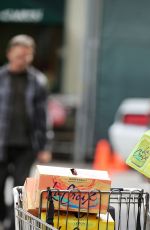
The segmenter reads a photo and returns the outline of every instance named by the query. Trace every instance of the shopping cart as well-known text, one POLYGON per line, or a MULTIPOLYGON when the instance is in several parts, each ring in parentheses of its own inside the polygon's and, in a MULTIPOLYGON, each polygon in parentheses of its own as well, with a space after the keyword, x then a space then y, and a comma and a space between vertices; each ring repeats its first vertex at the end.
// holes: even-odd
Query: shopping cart
POLYGON ((34 230, 38 229, 47 230, 113 230, 150 230, 150 226, 148 223, 149 201, 149 194, 144 192, 143 190, 133 189, 113 189, 110 191, 94 191, 64 190, 48 189, 41 192, 40 199, 39 203, 40 203, 38 218, 34 216, 22 209, 22 187, 15 187, 14 190, 15 216, 16 230, 34 230), (90 208, 90 194, 94 192, 99 198, 99 212, 96 219, 96 227, 92 228, 90 224, 89 226, 91 215, 89 212, 90 208), (71 228, 69 224, 70 219, 69 215, 70 215, 69 209, 70 197, 71 194, 78 194, 79 199, 78 212, 76 212, 76 221, 74 227, 71 228), (101 207, 101 200, 103 195, 108 195, 109 198, 108 203, 108 208, 107 213, 105 216, 105 224, 102 226, 101 219, 102 212, 101 207), (85 216, 84 221, 81 221, 81 215, 84 213, 81 213, 81 198, 83 194, 89 196, 87 211, 84 215, 85 216), (65 218, 64 225, 62 225, 61 220, 61 210, 60 210, 62 194, 68 197, 68 200, 66 204, 65 218), (45 221, 41 221, 42 215, 43 197, 46 192, 47 194, 47 207, 45 211, 46 214, 45 221), (54 210, 54 200, 56 201, 57 196, 58 210, 54 210), (109 223, 109 219, 110 215, 114 223, 113 227, 109 223))
POLYGON ((14 199, 14 205, 15 223, 15 230, 37 230, 41 229, 48 230, 58 230, 52 226, 51 226, 45 222, 34 216, 28 212, 24 211, 22 207, 22 187, 16 187, 13 189, 14 199))

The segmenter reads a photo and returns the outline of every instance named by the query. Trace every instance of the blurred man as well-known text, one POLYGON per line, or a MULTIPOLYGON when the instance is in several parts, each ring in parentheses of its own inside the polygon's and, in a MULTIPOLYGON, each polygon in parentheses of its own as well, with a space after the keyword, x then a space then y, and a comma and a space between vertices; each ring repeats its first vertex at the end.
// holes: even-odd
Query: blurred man
MULTIPOLYGON (((6 217, 6 209, 4 201, 4 189, 5 183, 8 173, 8 167, 10 164, 14 166, 14 171, 13 175, 14 179, 14 185, 23 185, 25 179, 28 175, 31 166, 36 157, 37 157, 40 162, 47 163, 50 159, 50 154, 47 150, 46 129, 46 102, 47 96, 46 83, 46 79, 44 75, 36 69, 31 66, 34 57, 35 49, 35 42, 30 36, 24 35, 19 35, 12 38, 8 45, 7 54, 8 64, 4 66, 0 69, 0 221, 2 222, 6 217)), ((14 225, 13 227, 9 229, 14 229, 14 225)))

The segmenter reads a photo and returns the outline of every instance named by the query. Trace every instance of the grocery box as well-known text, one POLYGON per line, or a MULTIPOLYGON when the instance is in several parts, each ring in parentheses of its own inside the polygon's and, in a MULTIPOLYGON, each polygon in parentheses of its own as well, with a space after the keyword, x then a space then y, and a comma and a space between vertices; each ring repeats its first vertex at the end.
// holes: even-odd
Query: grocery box
POLYGON ((22 192, 24 193, 22 193, 23 199, 23 209, 29 212, 33 215, 37 216, 38 214, 38 208, 37 210, 34 206, 33 200, 34 202, 34 195, 33 191, 35 190, 35 178, 27 178, 24 184, 22 192))
POLYGON ((126 162, 127 164, 136 170, 143 174, 147 177, 150 178, 150 131, 146 131, 135 147, 129 156, 126 162))
MULTIPOLYGON (((83 213, 82 215, 81 213, 79 218, 77 217, 77 213, 72 213, 70 212, 67 217, 65 212, 61 212, 59 215, 59 222, 58 219, 58 212, 55 212, 54 217, 54 227, 58 229, 64 230, 68 229, 71 230, 78 229, 78 218, 79 220, 79 229, 82 230, 86 230, 87 222, 87 214, 83 213), (67 227, 66 224, 66 218, 67 220, 67 227)), ((99 219, 98 216, 94 214, 89 214, 88 219, 88 230, 110 230, 114 230, 115 228, 115 223, 110 214, 101 214, 99 219)), ((46 221, 46 213, 43 212, 41 215, 41 219, 44 221, 46 221)))
MULTIPOLYGON (((89 190, 87 191, 93 190, 110 191, 111 181, 106 171, 91 170, 77 169, 76 170, 68 168, 59 167, 41 166, 37 166, 35 176, 36 183, 35 186, 35 199, 34 203, 36 208, 40 207, 39 206, 39 202, 40 196, 41 191, 47 189, 48 187, 53 188, 59 190, 76 190, 74 189, 83 190, 89 190)), ((87 212, 88 206, 89 204, 89 213, 99 213, 100 194, 94 192, 91 192, 89 198, 87 193, 81 193, 81 196, 79 193, 71 192, 68 198, 68 193, 63 193, 59 194, 58 192, 53 193, 53 198, 55 210, 66 210, 68 203, 69 205, 69 211, 79 211, 79 205, 81 212, 87 212), (59 205, 59 200, 60 202, 60 208, 59 205)), ((101 212, 106 214, 107 210, 109 197, 107 193, 101 195, 101 212)), ((45 197, 43 195, 43 206, 42 204, 43 209, 46 208, 47 203, 46 194, 45 197)))

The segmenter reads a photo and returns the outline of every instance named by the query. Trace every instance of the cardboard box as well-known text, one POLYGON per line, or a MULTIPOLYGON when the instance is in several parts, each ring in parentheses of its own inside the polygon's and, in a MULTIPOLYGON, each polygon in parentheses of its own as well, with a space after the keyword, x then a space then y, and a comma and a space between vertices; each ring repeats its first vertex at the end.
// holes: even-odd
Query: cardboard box
MULTIPOLYGON (((90 170, 76 169, 75 175, 70 168, 55 167, 45 166, 37 166, 36 171, 35 178, 36 182, 35 187, 35 207, 38 208, 39 206, 40 192, 48 187, 53 188, 60 190, 68 190, 72 189, 72 190, 76 189, 81 190, 89 190, 87 191, 93 190, 110 191, 111 181, 109 177, 107 172, 105 171, 90 170)), ((79 202, 80 204, 80 212, 87 212, 88 204, 88 194, 86 193, 79 195, 79 193, 70 193, 69 198, 69 211, 79 211, 79 202)), ((66 210, 68 203, 68 193, 64 193, 60 194, 57 192, 53 193, 54 199, 54 204, 55 210, 59 210, 59 199, 60 201, 60 210, 66 210)), ((89 208, 90 206, 89 213, 99 213, 100 194, 90 193, 89 202, 89 208)), ((106 213, 107 211, 109 198, 107 193, 101 195, 101 213, 106 213)), ((43 209, 46 208, 46 197, 43 196, 43 209)))
MULTIPOLYGON (((88 219, 88 230, 99 230, 114 230, 115 228, 115 224, 110 214, 102 214, 100 215, 100 219, 94 214, 89 214, 88 219), (99 224, 99 229, 98 226, 98 222, 99 224), (108 218, 108 222, 107 224, 107 220, 108 218)), ((68 215, 68 219, 65 212, 61 212, 59 216, 59 224, 58 221, 58 212, 55 212, 54 217, 54 227, 58 229, 65 230, 66 230, 66 219, 67 217, 68 226, 67 224, 67 229, 72 230, 77 229, 78 227, 78 218, 76 214, 70 212, 68 215)), ((81 215, 79 219, 79 229, 82 230, 86 230, 87 222, 87 214, 83 213, 85 214, 79 214, 81 215)), ((43 212, 41 216, 42 221, 46 221, 46 213, 43 212)))
POLYGON ((127 164, 136 170, 143 174, 147 177, 150 178, 150 131, 148 131, 144 133, 144 134, 131 153, 126 162, 127 164))
POLYGON ((35 208, 34 203, 35 202, 33 202, 35 198, 34 199, 35 183, 35 178, 27 178, 24 184, 23 189, 23 209, 27 211, 33 215, 37 216, 38 214, 38 209, 35 208))

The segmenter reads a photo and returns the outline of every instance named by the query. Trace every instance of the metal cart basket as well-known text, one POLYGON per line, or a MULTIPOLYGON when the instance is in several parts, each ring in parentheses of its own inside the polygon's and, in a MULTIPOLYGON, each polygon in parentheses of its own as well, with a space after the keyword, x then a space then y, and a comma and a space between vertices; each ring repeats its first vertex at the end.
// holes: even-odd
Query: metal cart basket
POLYGON ((22 207, 22 187, 16 187, 13 189, 14 201, 14 205, 15 223, 15 230, 36 230, 40 229, 51 230, 58 230, 52 226, 51 226, 45 222, 34 216, 28 212, 24 211, 22 207))
MULTIPOLYGON (((63 190, 49 189, 41 192, 40 201, 39 200, 40 205, 38 218, 23 210, 22 205, 22 187, 15 187, 14 190, 15 219, 16 230, 35 230, 39 229, 46 230, 150 230, 150 227, 148 223, 149 201, 149 194, 144 192, 143 190, 133 189, 113 189, 110 191, 89 191, 69 190, 63 190), (84 215, 84 220, 80 217, 84 214, 81 211, 81 199, 82 195, 87 193, 88 198, 94 192, 99 198, 99 212, 94 220, 92 219, 92 221, 96 221, 96 227, 91 226, 91 214, 89 213, 90 205, 90 199, 88 201, 87 211, 84 215), (78 194, 79 199, 78 212, 75 213, 76 219, 70 219, 69 205, 70 199, 70 194, 78 194), (66 204, 66 208, 65 215, 62 217, 66 219, 65 220, 62 225, 60 205, 62 194, 68 195, 68 200, 66 204), (108 205, 108 209, 106 215, 102 214, 101 205, 101 197, 107 194, 109 198, 108 205), (47 207, 45 211, 45 221, 41 220, 42 216, 43 194, 47 192, 47 207), (55 211, 53 202, 54 198, 54 193, 56 197, 57 192, 58 202, 58 207, 55 211), (72 223, 74 220, 74 226, 70 227, 69 221, 72 223), (102 223, 101 216, 105 216, 105 220, 102 223), (109 224, 109 217, 111 217, 111 221, 114 225, 109 224)), ((93 218, 94 214, 92 214, 92 218, 93 218)))

